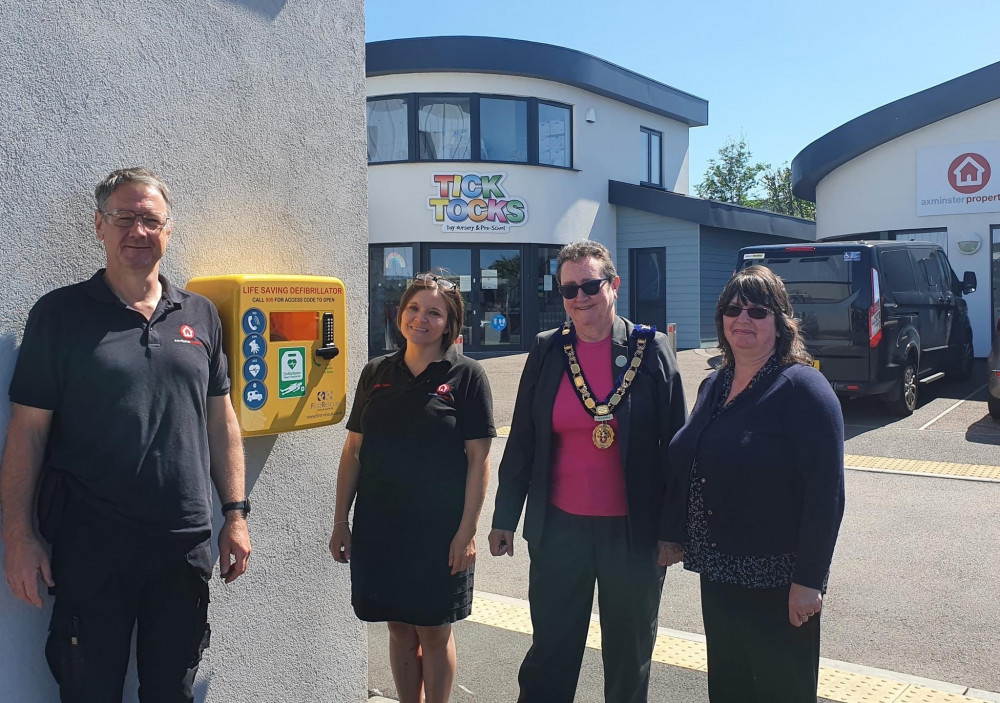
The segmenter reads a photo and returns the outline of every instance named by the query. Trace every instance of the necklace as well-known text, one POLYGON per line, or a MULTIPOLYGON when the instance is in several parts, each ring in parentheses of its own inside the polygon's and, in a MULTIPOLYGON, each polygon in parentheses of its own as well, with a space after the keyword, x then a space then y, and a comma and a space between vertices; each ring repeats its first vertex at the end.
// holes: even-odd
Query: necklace
POLYGON ((596 400, 587 383, 575 352, 576 335, 570 322, 566 322, 562 328, 563 346, 567 367, 573 386, 585 409, 598 424, 591 435, 595 446, 600 449, 610 448, 614 444, 615 435, 610 423, 614 416, 614 410, 626 395, 642 362, 646 344, 655 333, 655 328, 636 324, 631 335, 636 341, 634 354, 607 398, 600 402, 596 400))

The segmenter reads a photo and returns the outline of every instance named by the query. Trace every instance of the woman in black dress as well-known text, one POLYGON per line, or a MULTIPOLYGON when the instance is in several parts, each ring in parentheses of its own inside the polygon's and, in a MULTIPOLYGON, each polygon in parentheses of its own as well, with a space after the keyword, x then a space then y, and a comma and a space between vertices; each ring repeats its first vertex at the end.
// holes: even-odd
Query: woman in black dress
POLYGON ((351 564, 352 603, 359 619, 370 622, 387 621, 390 634, 390 663, 400 703, 435 703, 448 701, 457 668, 451 624, 471 613, 476 546, 475 534, 487 485, 489 448, 495 435, 490 388, 481 365, 457 352, 453 343, 464 319, 464 303, 458 290, 449 280, 430 273, 417 275, 402 297, 396 321, 405 341, 400 351, 371 361, 363 369, 347 427, 349 433, 340 459, 334 526, 329 548, 337 561, 351 564), (353 533, 347 515, 354 502, 353 533))

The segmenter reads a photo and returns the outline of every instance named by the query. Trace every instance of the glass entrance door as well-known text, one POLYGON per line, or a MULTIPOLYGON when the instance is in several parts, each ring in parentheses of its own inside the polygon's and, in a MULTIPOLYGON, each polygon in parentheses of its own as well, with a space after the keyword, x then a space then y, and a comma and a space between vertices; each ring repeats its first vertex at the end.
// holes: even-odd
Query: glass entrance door
POLYGON ((439 270, 446 271, 449 279, 457 285, 464 300, 466 309, 462 329, 462 333, 465 349, 470 346, 472 335, 473 317, 471 300, 473 295, 472 284, 472 252, 470 248, 438 247, 431 247, 429 251, 429 265, 424 270, 435 272, 439 270))
POLYGON ((458 286, 467 305, 463 329, 465 351, 481 352, 486 351, 517 350, 522 349, 522 252, 520 247, 458 246, 428 246, 427 270, 434 271, 442 267, 449 272, 449 276, 458 286))
POLYGON ((478 342, 482 351, 502 349, 520 349, 522 332, 521 269, 521 253, 519 248, 502 249, 480 248, 478 253, 479 265, 479 299, 473 324, 478 322, 481 332, 478 342))

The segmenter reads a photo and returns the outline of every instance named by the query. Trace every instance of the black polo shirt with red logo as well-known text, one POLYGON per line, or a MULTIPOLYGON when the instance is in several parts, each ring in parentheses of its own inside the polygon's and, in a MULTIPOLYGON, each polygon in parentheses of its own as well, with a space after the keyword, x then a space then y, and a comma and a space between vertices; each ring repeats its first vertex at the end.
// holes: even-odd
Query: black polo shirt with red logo
POLYGON ((364 434, 360 455, 363 480, 393 482, 403 486, 416 484, 424 486, 438 481, 464 483, 468 467, 463 441, 496 436, 492 413, 492 398, 485 372, 479 363, 461 354, 451 345, 442 360, 431 363, 419 376, 414 377, 404 362, 405 347, 396 353, 370 361, 362 371, 346 429, 364 434))
POLYGON ((44 464, 70 476, 73 493, 102 515, 157 536, 195 538, 210 535, 212 502, 207 417, 208 397, 226 395, 230 388, 220 320, 216 309, 206 298, 175 287, 161 276, 162 296, 150 320, 120 301, 105 283, 103 268, 87 281, 55 290, 42 297, 30 311, 9 392, 11 402, 54 411, 44 464))

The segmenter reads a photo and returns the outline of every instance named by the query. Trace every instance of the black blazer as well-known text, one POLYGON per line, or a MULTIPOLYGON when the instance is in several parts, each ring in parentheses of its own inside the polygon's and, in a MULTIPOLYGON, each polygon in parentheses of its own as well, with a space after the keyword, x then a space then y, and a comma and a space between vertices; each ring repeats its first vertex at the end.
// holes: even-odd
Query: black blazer
MULTIPOLYGON (((614 445, 620 450, 624 468, 630 544, 639 548, 651 547, 668 532, 671 521, 664 508, 669 468, 667 453, 669 443, 675 432, 683 426, 687 412, 675 356, 665 335, 658 332, 647 346, 642 364, 630 389, 617 408, 618 430, 614 445)), ((523 531, 524 539, 534 543, 542 540, 549 500, 553 409, 560 382, 566 371, 560 328, 541 333, 535 338, 520 380, 510 434, 498 473, 499 483, 493 520, 493 528, 515 531, 527 498, 527 507, 523 531)), ((635 325, 621 317, 615 319, 612 336, 612 361, 621 354, 631 359, 636 343, 629 338, 635 325)), ((617 378, 622 369, 613 366, 612 378, 617 378)))

